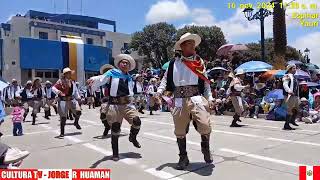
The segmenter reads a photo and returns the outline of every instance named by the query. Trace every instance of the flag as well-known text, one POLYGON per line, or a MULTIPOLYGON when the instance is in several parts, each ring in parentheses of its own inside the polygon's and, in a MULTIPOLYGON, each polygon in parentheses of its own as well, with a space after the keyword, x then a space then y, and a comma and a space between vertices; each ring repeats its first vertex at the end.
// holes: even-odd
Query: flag
POLYGON ((299 180, 320 180, 320 166, 300 166, 299 169, 299 180))

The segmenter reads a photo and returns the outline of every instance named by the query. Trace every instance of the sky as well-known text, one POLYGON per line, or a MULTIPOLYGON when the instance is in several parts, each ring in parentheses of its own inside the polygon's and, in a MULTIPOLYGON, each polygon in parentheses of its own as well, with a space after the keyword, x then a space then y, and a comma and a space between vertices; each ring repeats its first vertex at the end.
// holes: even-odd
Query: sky
MULTIPOLYGON (((159 22, 167 22, 175 25, 179 29, 186 25, 215 25, 221 27, 227 39, 228 43, 243 43, 256 42, 260 41, 260 22, 256 20, 252 21, 248 21, 244 16, 240 8, 240 4, 246 4, 251 3, 256 11, 259 2, 268 2, 264 0, 82 0, 82 12, 81 9, 81 0, 69 0, 69 13, 89 16, 115 20, 117 24, 117 31, 130 34, 137 31, 141 31, 144 26, 159 22), (228 8, 228 3, 235 3, 236 9, 228 8)), ((295 0, 300 4, 300 8, 296 9, 286 8, 287 30, 288 44, 302 51, 307 48, 311 50, 310 55, 312 62, 320 65, 320 26, 316 27, 302 27, 297 19, 292 18, 293 13, 319 13, 319 18, 314 20, 320 21, 320 0, 295 0), (310 5, 312 3, 318 4, 318 9, 314 10, 303 10, 301 7, 302 4, 310 5)), ((24 15, 29 9, 54 13, 67 13, 67 0, 0 0, 0 22, 5 22, 12 16, 18 13, 24 15)), ((265 18, 265 38, 273 37, 272 28, 272 16, 265 18)), ((106 29, 110 30, 113 28, 106 26, 102 27, 106 29)), ((293 0, 283 0, 289 2, 293 0)))

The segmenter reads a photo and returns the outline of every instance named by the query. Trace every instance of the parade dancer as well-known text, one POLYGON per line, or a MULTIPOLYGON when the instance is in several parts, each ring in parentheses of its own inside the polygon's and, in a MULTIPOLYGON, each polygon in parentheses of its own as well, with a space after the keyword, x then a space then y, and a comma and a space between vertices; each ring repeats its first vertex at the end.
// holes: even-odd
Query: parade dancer
POLYGON ((81 129, 81 126, 79 125, 79 121, 81 114, 81 110, 78 103, 78 99, 80 98, 79 92, 77 88, 76 84, 71 78, 72 73, 75 73, 69 68, 64 68, 62 77, 56 82, 52 89, 53 90, 55 94, 57 94, 59 98, 58 103, 58 111, 60 118, 60 136, 58 137, 64 137, 66 121, 69 110, 71 110, 73 114, 75 117, 74 125, 77 129, 81 129))
POLYGON ((171 61, 158 89, 158 95, 161 95, 165 90, 173 92, 174 96, 174 108, 172 112, 175 128, 174 132, 177 138, 177 142, 179 149, 179 161, 175 169, 182 170, 188 166, 189 161, 186 149, 186 135, 189 123, 192 120, 196 126, 196 130, 201 134, 201 150, 204 156, 205 163, 212 163, 213 159, 211 154, 209 145, 210 141, 211 128, 210 121, 210 111, 214 106, 213 99, 210 87, 210 81, 208 80, 204 63, 200 56, 196 54, 195 49, 201 42, 200 36, 196 34, 187 33, 181 36, 180 40, 175 43, 175 50, 181 50, 182 54, 181 58, 177 58, 171 61))
POLYGON ((12 79, 12 82, 10 86, 9 87, 9 93, 8 97, 10 106, 12 106, 14 104, 18 104, 17 93, 21 91, 21 89, 22 89, 20 85, 18 85, 18 83, 16 79, 12 79))
POLYGON ((52 83, 50 81, 46 81, 44 89, 45 95, 45 107, 44 105, 45 113, 45 117, 46 119, 50 119, 49 116, 51 116, 51 107, 53 107, 55 111, 56 114, 58 114, 57 110, 57 106, 55 105, 55 101, 56 95, 52 90, 52 83))
POLYGON ((23 122, 25 122, 26 117, 29 111, 29 106, 32 106, 33 94, 31 92, 32 85, 32 81, 27 81, 26 85, 25 86, 21 91, 19 94, 19 96, 23 105, 24 111, 25 109, 23 117, 23 122))
POLYGON ((87 93, 86 91, 87 99, 87 103, 89 107, 90 110, 92 105, 93 109, 95 109, 95 93, 96 92, 92 91, 91 87, 87 87, 87 93))
POLYGON ((112 147, 113 153, 113 161, 119 161, 119 156, 118 141, 121 129, 121 125, 124 118, 131 126, 129 140, 137 148, 141 148, 140 144, 136 139, 139 132, 140 131, 141 121, 135 108, 132 102, 134 93, 133 92, 133 81, 131 77, 128 72, 136 68, 136 62, 130 55, 126 54, 121 54, 117 56, 116 55, 114 63, 117 69, 113 69, 101 76, 97 76, 92 78, 87 81, 92 86, 93 90, 105 85, 109 88, 109 99, 108 104, 106 108, 106 117, 108 121, 110 121, 112 135, 111 140, 112 147))
POLYGON ((145 107, 144 92, 143 83, 144 79, 143 78, 140 74, 136 74, 134 78, 134 86, 133 90, 134 94, 135 104, 138 110, 141 114, 144 114, 143 110, 145 107))
POLYGON ((150 115, 153 115, 153 111, 157 111, 158 109, 159 103, 160 105, 158 97, 155 96, 155 95, 157 91, 157 79, 155 78, 151 78, 149 83, 150 85, 148 87, 147 92, 149 101, 148 101, 149 103, 149 107, 150 115))
MULTIPOLYGON (((100 117, 101 121, 105 128, 103 133, 103 137, 106 137, 108 135, 109 131, 111 128, 108 121, 107 116, 107 111, 108 103, 109 97, 108 99, 109 94, 109 90, 110 90, 108 85, 106 86, 104 86, 104 90, 103 94, 104 94, 103 98, 101 100, 100 117)), ((109 64, 104 64, 100 69, 100 73, 102 76, 100 77, 103 77, 103 73, 104 74, 108 71, 115 68, 115 67, 109 64)))
POLYGON ((287 69, 287 72, 283 78, 283 90, 285 97, 285 101, 284 102, 287 106, 287 114, 286 119, 283 130, 294 130, 294 128, 290 127, 290 123, 296 126, 298 126, 298 124, 296 124, 295 120, 297 116, 299 107, 299 96, 298 98, 299 92, 299 84, 295 76, 294 75, 296 72, 296 66, 293 64, 289 64, 286 69, 287 69))
POLYGON ((235 114, 234 114, 232 123, 231 123, 230 127, 242 127, 242 125, 237 124, 238 121, 241 122, 240 118, 241 116, 244 112, 245 111, 243 101, 241 97, 241 91, 246 88, 251 87, 248 85, 249 86, 244 86, 243 87, 242 82, 245 77, 245 72, 241 69, 239 69, 236 74, 236 77, 234 77, 230 84, 229 89, 230 87, 229 91, 232 103, 235 110, 235 114))

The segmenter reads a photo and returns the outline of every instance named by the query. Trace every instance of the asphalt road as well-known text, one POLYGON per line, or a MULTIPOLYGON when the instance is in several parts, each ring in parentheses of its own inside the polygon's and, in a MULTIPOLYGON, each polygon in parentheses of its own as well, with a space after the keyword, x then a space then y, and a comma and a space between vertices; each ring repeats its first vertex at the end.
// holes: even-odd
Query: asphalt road
POLYGON ((83 130, 78 130, 72 125, 72 121, 68 121, 65 139, 56 138, 59 133, 59 123, 57 115, 53 115, 50 120, 46 120, 43 113, 38 114, 38 120, 36 125, 32 126, 30 114, 27 118, 27 122, 23 123, 24 136, 12 137, 12 124, 9 116, 5 119, 5 123, 1 125, 1 131, 4 135, 2 141, 13 147, 17 147, 32 152, 23 162, 21 168, 57 169, 86 168, 111 168, 111 178, 115 180, 138 179, 148 180, 159 179, 191 180, 195 179, 238 180, 294 180, 298 179, 300 165, 320 165, 319 159, 320 147, 320 124, 309 124, 299 123, 299 128, 294 131, 282 131, 283 122, 276 122, 259 119, 244 119, 242 124, 247 125, 240 128, 230 128, 231 116, 212 116, 213 132, 211 136, 211 146, 214 156, 214 165, 205 164, 200 148, 200 136, 192 126, 187 137, 187 146, 189 158, 191 162, 187 170, 181 171, 173 169, 178 160, 178 149, 173 131, 173 122, 170 113, 157 112, 155 116, 142 115, 142 126, 138 139, 142 145, 142 149, 136 149, 128 140, 129 125, 124 120, 121 136, 119 142, 121 160, 117 162, 111 161, 112 153, 110 137, 104 138, 100 137, 104 128, 100 121, 98 109, 90 110, 85 107, 80 122, 83 130))

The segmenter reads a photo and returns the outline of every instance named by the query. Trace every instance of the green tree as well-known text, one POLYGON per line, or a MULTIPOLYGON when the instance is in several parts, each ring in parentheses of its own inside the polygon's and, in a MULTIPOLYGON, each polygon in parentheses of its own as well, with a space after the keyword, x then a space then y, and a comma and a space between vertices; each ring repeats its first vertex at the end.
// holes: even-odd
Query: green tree
MULTIPOLYGON (((260 60, 261 58, 261 47, 260 42, 258 43, 251 43, 247 44, 247 45, 250 50, 248 51, 239 52, 240 56, 241 54, 241 59, 245 61, 250 60, 260 60)), ((265 40, 266 56, 266 62, 271 64, 275 65, 280 62, 277 61, 276 54, 274 50, 274 43, 272 38, 269 38, 265 40)), ((302 54, 296 49, 290 46, 286 46, 286 52, 285 56, 284 63, 290 60, 297 60, 302 59, 302 54)), ((276 66, 274 67, 278 68, 280 67, 276 66)))
POLYGON ((201 38, 202 40, 200 44, 197 48, 197 53, 204 59, 209 61, 213 61, 215 59, 218 48, 225 44, 226 44, 226 42, 225 37, 220 27, 214 26, 210 26, 212 27, 206 26, 186 26, 183 28, 178 30, 177 35, 177 40, 184 34, 188 32, 198 34, 201 38))
POLYGON ((160 67, 172 57, 173 53, 173 48, 176 31, 175 27, 171 24, 163 23, 159 23, 155 24, 145 26, 142 31, 134 33, 131 42, 130 47, 137 51, 139 55, 143 55, 146 56, 146 59, 151 61, 156 67, 160 67))
POLYGON ((274 50, 275 54, 274 58, 276 63, 274 63, 274 67, 280 68, 284 66, 285 59, 289 57, 286 57, 287 43, 286 23, 285 7, 283 7, 283 0, 275 0, 275 4, 273 16, 273 26, 274 50), (282 3, 282 8, 281 6, 282 3))

